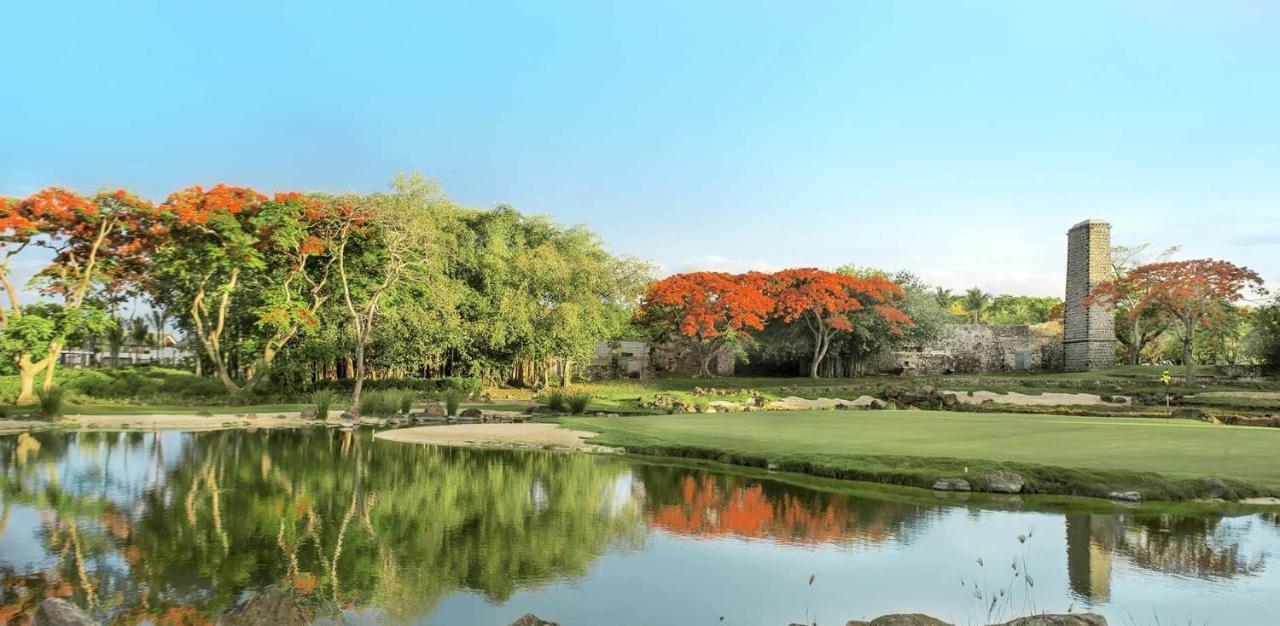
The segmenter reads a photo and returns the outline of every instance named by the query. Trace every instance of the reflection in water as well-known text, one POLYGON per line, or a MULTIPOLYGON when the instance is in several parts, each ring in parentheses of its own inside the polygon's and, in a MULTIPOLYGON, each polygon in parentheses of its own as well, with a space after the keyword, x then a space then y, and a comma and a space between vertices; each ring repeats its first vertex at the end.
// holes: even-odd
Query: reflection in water
MULTIPOLYGON (((177 624, 207 623, 251 592, 274 584, 290 590, 318 615, 345 609, 395 621, 428 618, 446 598, 471 594, 491 603, 505 603, 523 591, 555 589, 558 580, 588 580, 607 554, 635 554, 653 560, 651 585, 660 585, 661 572, 682 566, 655 555, 648 545, 674 536, 712 543, 724 538, 741 540, 743 558, 786 556, 783 552, 751 552, 751 545, 830 552, 844 559, 890 547, 908 555, 930 533, 972 538, 987 514, 976 509, 959 516, 947 507, 816 491, 753 478, 576 454, 493 452, 373 442, 368 432, 304 431, 226 431, 207 433, 50 433, 0 438, 0 623, 18 623, 46 596, 67 596, 107 620, 177 624)), ((1064 589, 1093 607, 1111 601, 1119 562, 1151 573, 1214 581, 1236 580, 1264 573, 1266 556, 1242 548, 1254 523, 1275 534, 1276 515, 1244 518, 1067 514, 1064 589)))
POLYGON ((897 538, 910 530, 918 518, 929 511, 924 507, 889 501, 876 501, 814 491, 791 489, 779 484, 734 476, 651 466, 636 469, 637 476, 645 489, 647 520, 652 527, 679 534, 699 536, 733 536, 756 539, 760 538, 798 544, 835 543, 877 543, 897 538))
POLYGON ((1098 603, 1110 600, 1113 555, 1122 556, 1135 565, 1145 570, 1202 579, 1225 579, 1256 574, 1263 570, 1265 558, 1262 554, 1244 555, 1235 533, 1220 529, 1224 517, 1211 515, 1193 517, 1168 515, 1135 516, 1068 514, 1066 518, 1069 581, 1073 592, 1079 597, 1098 603))

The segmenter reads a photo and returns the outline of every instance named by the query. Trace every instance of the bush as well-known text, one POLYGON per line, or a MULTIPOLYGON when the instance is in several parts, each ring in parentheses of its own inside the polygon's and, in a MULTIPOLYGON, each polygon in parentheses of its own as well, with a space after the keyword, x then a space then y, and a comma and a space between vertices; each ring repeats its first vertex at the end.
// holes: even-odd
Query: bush
POLYGON ((564 393, 558 390, 556 390, 549 393, 546 398, 546 405, 551 412, 562 413, 567 412, 568 408, 567 399, 564 393))
POLYGON ((693 404, 694 408, 697 413, 706 413, 710 408, 710 403, 705 397, 698 397, 694 399, 693 404))
POLYGON ((566 402, 571 413, 575 415, 579 415, 585 412, 592 398, 587 394, 578 394, 567 397, 566 402))
POLYGON ((316 391, 312 395, 312 402, 316 412, 315 419, 324 420, 328 418, 330 408, 336 396, 332 390, 325 389, 316 391))
POLYGON ((446 410, 446 415, 451 416, 457 416, 461 402, 464 396, 463 392, 453 389, 449 389, 444 392, 443 398, 446 410))
POLYGON ((55 386, 48 389, 37 389, 38 408, 41 416, 51 419, 62 415, 62 407, 65 391, 63 387, 59 386, 55 386))
POLYGON ((399 412, 405 415, 409 415, 412 411, 413 403, 415 399, 415 394, 411 391, 406 390, 399 392, 399 412))
POLYGON ((484 392, 485 387, 484 382, 477 378, 461 377, 450 377, 438 380, 439 388, 446 393, 451 390, 460 393, 463 400, 474 399, 478 397, 484 392))
POLYGON ((360 415, 365 416, 386 418, 395 415, 401 406, 401 399, 403 392, 395 390, 376 390, 361 394, 358 408, 360 415))

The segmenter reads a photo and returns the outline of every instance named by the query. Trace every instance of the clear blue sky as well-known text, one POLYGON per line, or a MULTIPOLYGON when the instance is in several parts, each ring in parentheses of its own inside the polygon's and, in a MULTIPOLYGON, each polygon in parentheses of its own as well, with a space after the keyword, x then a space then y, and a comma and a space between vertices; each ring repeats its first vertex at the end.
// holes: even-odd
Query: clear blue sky
POLYGON ((863 265, 910 269, 947 287, 1061 295, 1066 228, 1084 218, 1110 219, 1117 243, 1183 244, 1185 256, 1217 256, 1248 265, 1280 283, 1280 4, 1263 0, 1200 2, 637 2, 622 8, 606 2, 207 2, 60 1, 4 3, 0 41, 0 194, 19 195, 53 183, 88 191, 122 185, 157 200, 176 187, 225 181, 271 190, 379 190, 396 171, 419 170, 442 181, 456 200, 481 207, 502 202, 598 230, 614 250, 652 260, 664 269, 863 265))

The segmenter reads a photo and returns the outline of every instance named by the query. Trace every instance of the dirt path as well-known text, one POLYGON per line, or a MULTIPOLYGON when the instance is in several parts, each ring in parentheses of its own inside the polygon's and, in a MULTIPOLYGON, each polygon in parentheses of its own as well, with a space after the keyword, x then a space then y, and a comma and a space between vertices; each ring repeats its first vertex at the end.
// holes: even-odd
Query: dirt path
POLYGON ((592 452, 612 452, 611 448, 584 443, 584 439, 592 437, 597 433, 565 429, 556 424, 540 423, 521 423, 517 424, 465 424, 415 427, 381 431, 375 434, 375 438, 400 442, 437 445, 504 448, 527 448, 569 450, 592 452))

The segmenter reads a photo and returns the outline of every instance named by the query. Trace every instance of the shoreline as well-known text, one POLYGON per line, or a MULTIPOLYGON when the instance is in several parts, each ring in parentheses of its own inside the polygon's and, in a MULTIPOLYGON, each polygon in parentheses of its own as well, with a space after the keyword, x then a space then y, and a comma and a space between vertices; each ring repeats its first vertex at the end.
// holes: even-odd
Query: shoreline
POLYGON ((505 424, 454 424, 391 429, 375 432, 374 439, 412 444, 499 449, 522 449, 596 453, 617 453, 617 448, 587 443, 587 439, 596 437, 597 433, 590 431, 572 430, 555 423, 539 422, 505 424))

